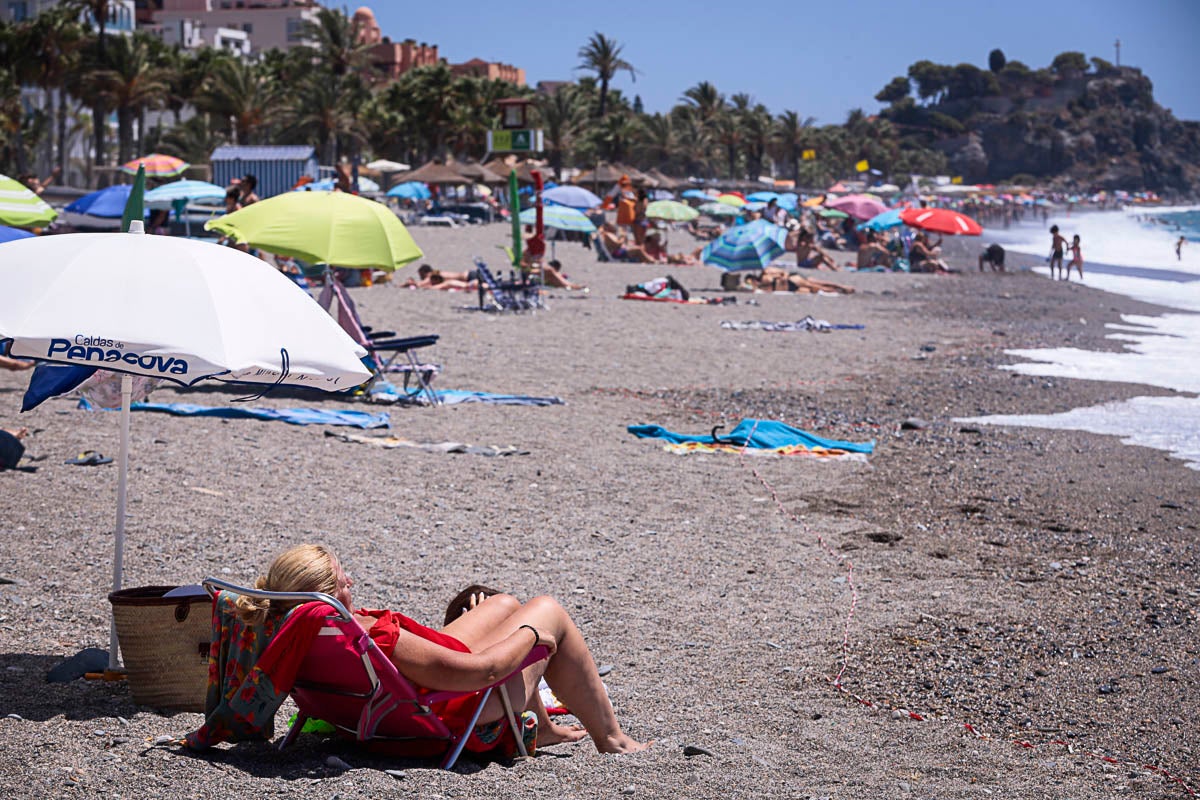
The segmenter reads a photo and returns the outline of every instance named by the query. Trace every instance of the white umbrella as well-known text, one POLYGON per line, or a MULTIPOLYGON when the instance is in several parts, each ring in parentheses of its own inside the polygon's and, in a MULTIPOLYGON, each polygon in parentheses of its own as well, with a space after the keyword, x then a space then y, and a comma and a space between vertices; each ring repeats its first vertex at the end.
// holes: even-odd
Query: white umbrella
POLYGON ((367 163, 366 168, 386 173, 391 172, 404 172, 411 169, 410 165, 385 159, 380 159, 367 163))
MULTIPOLYGON (((266 263, 233 248, 173 237, 98 233, 40 237, 7 243, 0 267, 0 341, 11 340, 11 355, 123 373, 113 591, 121 588, 124 535, 132 375, 144 375, 190 385, 204 379, 311 387, 333 392, 363 383, 371 376, 359 359, 367 354, 302 289, 266 263)), ((117 641, 114 627, 110 645, 110 665, 116 666, 117 641)), ((135 220, 131 228, 141 234, 141 223, 135 220)))

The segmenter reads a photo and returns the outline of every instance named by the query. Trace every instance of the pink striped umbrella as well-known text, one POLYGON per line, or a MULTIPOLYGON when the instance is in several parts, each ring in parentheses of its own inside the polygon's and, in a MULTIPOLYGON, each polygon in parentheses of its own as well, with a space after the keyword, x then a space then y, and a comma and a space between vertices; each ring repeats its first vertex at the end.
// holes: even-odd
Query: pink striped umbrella
POLYGON ((877 199, 859 194, 852 194, 841 198, 825 201, 825 207, 839 210, 861 221, 868 220, 887 211, 887 206, 877 199))
POLYGON ((191 165, 181 159, 163 154, 153 153, 147 156, 133 159, 120 167, 121 172, 132 175, 137 173, 139 165, 144 165, 147 177, 161 178, 179 176, 191 165))

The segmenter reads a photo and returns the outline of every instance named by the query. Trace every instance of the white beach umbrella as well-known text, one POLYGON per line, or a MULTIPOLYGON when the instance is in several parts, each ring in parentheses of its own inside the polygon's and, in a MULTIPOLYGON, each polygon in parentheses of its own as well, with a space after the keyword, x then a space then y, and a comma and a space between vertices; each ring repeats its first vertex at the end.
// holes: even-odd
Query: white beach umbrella
MULTIPOLYGON (((305 291, 266 263, 235 249, 183 238, 95 233, 40 237, 7 243, 0 265, 0 341, 10 341, 13 356, 123 373, 113 590, 121 587, 127 478, 131 375, 144 375, 190 385, 204 379, 274 385, 305 386, 333 392, 361 384, 371 376, 359 359, 366 354, 305 291)), ((117 641, 113 632, 109 663, 116 666, 117 641)))

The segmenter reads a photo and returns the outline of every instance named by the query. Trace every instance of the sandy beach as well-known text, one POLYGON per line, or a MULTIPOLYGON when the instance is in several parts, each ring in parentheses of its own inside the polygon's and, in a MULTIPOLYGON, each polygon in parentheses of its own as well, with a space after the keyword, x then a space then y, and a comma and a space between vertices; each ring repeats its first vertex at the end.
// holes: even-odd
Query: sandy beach
MULTIPOLYGON (((600 264, 576 243, 556 247, 566 272, 589 292, 550 291, 548 310, 520 315, 472 312, 475 294, 409 290, 394 282, 352 291, 366 323, 405 334, 438 333, 439 388, 562 397, 564 406, 379 407, 335 397, 267 396, 254 405, 388 411, 393 434, 420 441, 516 446, 529 454, 496 458, 361 446, 325 435, 346 428, 134 414, 125 585, 191 584, 210 574, 249 584, 284 546, 312 540, 332 544, 356 581, 355 602, 437 622, 451 596, 471 582, 559 598, 582 626, 626 731, 655 745, 635 756, 599 756, 588 742, 544 748, 535 759, 438 771, 429 763, 376 758, 347 744, 306 735, 286 753, 248 743, 197 756, 153 742, 197 728, 202 716, 137 707, 122 683, 46 684, 46 670, 85 646, 107 647, 116 469, 63 464, 86 449, 117 455, 117 415, 82 411, 67 397, 17 415, 28 374, 0 372, 0 427, 28 426, 32 472, 2 472, 0 595, 0 783, 8 797, 646 797, 1181 798, 1200 788, 1200 649, 1197 644, 1200 473, 1154 449, 1125 446, 1116 438, 1069 431, 963 425, 955 417, 1049 412, 1166 391, 1127 384, 1031 377, 1000 370, 1007 349, 1060 346, 1115 350, 1103 327, 1124 313, 1161 314, 1159 308, 1026 272, 977 273, 978 239, 946 242, 959 275, 819 274, 857 288, 853 296, 736 294, 736 305, 677 305, 617 300, 626 285, 671 273, 697 296, 725 297, 715 268, 600 264), (823 436, 877 444, 868 460, 672 454, 625 431, 640 422, 698 435, 745 418, 776 419, 823 436), (864 329, 785 333, 724 330, 720 321, 792 321, 808 316, 864 329), (327 766, 334 754, 353 769, 327 766)), ((413 231, 432 265, 467 270, 474 255, 498 265, 509 229, 502 225, 413 231)), ((208 383, 191 390, 159 389, 154 401, 227 405, 245 390, 208 383)), ((691 250, 690 236, 675 232, 670 249, 691 250)))

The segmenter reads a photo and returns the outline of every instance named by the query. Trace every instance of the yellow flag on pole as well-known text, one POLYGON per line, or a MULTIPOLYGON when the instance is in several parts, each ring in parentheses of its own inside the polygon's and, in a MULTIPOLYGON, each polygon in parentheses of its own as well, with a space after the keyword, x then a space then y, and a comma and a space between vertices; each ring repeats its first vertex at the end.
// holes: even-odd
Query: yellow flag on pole
POLYGON ((864 159, 856 163, 855 168, 857 172, 865 172, 869 170, 869 165, 868 161, 864 159))
POLYGON ((953 176, 951 182, 952 184, 956 185, 960 185, 964 182, 962 176, 953 176))
POLYGON ((812 149, 807 149, 802 151, 802 160, 815 160, 816 156, 816 151, 812 149))

